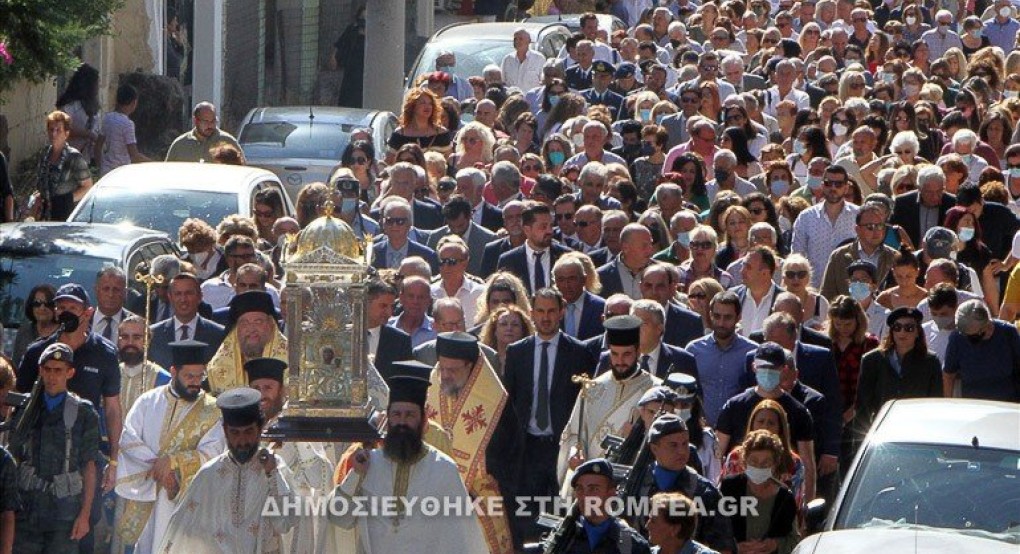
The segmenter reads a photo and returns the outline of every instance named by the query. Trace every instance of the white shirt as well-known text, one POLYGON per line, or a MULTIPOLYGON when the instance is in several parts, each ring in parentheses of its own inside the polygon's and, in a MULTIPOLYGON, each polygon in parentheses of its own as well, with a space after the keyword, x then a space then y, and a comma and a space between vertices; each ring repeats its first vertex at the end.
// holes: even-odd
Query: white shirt
MULTIPOLYGON (((933 321, 927 297, 918 303, 917 308, 921 313, 923 322, 928 322, 933 321)), ((956 291, 958 306, 969 300, 976 299, 984 299, 980 295, 972 293, 968 291, 956 289, 956 291)))
POLYGON ((868 318, 868 332, 877 337, 881 341, 889 331, 886 324, 886 319, 890 311, 879 304, 872 299, 872 300, 865 312, 868 318))
POLYGON ((198 316, 194 317, 190 322, 184 323, 176 316, 173 318, 174 324, 174 341, 182 340, 182 328, 187 327, 188 333, 186 339, 195 340, 195 333, 197 326, 198 316))
MULTIPOLYGON (((213 310, 228 306, 231 300, 236 294, 234 287, 228 282, 229 271, 223 273, 217 278, 211 278, 202 283, 201 289, 203 300, 210 305, 213 310)), ((280 310, 280 302, 279 293, 273 285, 267 283, 265 292, 269 293, 277 310, 280 310)))
POLYGON ((810 109, 810 98, 807 93, 796 88, 791 88, 790 92, 784 97, 780 97, 778 86, 774 86, 767 90, 765 105, 762 110, 762 112, 773 117, 777 117, 776 107, 779 103, 785 100, 790 100, 796 104, 797 110, 806 109, 810 109))
POLYGON ((539 429, 536 420, 537 400, 539 392, 539 379, 541 368, 541 361, 544 342, 548 342, 548 370, 547 381, 544 385, 549 392, 550 404, 551 407, 551 389, 554 373, 560 333, 557 333, 552 339, 545 341, 536 334, 535 336, 535 349, 533 371, 533 400, 532 413, 530 414, 528 426, 528 433, 537 436, 551 435, 552 431, 551 412, 550 415, 549 427, 543 431, 539 429))
POLYGON ((922 324, 922 328, 925 334, 928 350, 936 354, 941 364, 944 364, 948 342, 953 330, 941 330, 934 321, 929 321, 922 324))
POLYGON ((374 356, 378 349, 381 332, 381 326, 377 326, 368 330, 368 353, 374 356))
POLYGON ((644 10, 649 9, 653 7, 651 0, 620 0, 624 8, 626 8, 628 16, 627 27, 633 27, 637 25, 644 10))
MULTIPOLYGON (((471 280, 465 276, 461 285, 453 296, 460 301, 464 313, 465 323, 469 328, 474 325, 478 310, 478 300, 485 289, 485 285, 471 280)), ((431 291, 432 297, 436 300, 449 297, 442 280, 431 284, 431 291)))
MULTIPOLYGON (((757 188, 749 181, 738 176, 735 176, 734 186, 732 190, 742 198, 752 193, 757 192, 757 188)), ((705 186, 707 194, 709 198, 709 203, 714 202, 717 195, 721 189, 717 181, 713 179, 707 182, 705 186)))
POLYGON ((566 305, 566 309, 563 320, 566 333, 571 336, 576 338, 578 333, 581 322, 581 318, 583 310, 584 300, 584 294, 582 293, 575 301, 566 305), (572 312, 573 314, 573 319, 574 329, 567 328, 567 324, 571 319, 567 316, 572 312))
MULTIPOLYGON (((94 333, 104 337, 107 323, 104 322, 107 316, 97 308, 94 313, 92 320, 92 328, 94 333)), ((111 320, 109 324, 112 328, 109 334, 111 340, 115 345, 117 342, 119 326, 121 321, 123 310, 118 310, 114 315, 110 316, 111 320)))
POLYGON ((826 204, 822 202, 802 211, 793 224, 791 251, 804 255, 809 261, 813 269, 812 287, 820 288, 823 274, 831 253, 843 240, 856 238, 855 219, 860 209, 857 205, 845 201, 842 209, 834 224, 825 211, 826 204))
POLYGON ((758 331, 762 329, 764 320, 769 316, 771 311, 773 294, 775 289, 770 285, 769 290, 763 297, 759 303, 755 301, 749 289, 747 289, 742 303, 740 325, 741 323, 740 334, 747 337, 753 332, 758 331))
POLYGON ((662 354, 662 343, 660 339, 659 344, 650 352, 646 354, 639 354, 638 359, 638 366, 641 367, 641 361, 646 355, 648 356, 647 371, 651 374, 655 376, 660 357, 662 354))
POLYGON ((102 126, 104 140, 101 167, 102 176, 116 168, 132 163, 127 147, 137 143, 134 122, 126 115, 115 110, 105 115, 102 126))
MULTIPOLYGON (((535 271, 536 254, 538 251, 532 249, 529 242, 525 241, 525 249, 528 274, 526 277, 531 286, 532 293, 536 291, 534 279, 535 271)), ((550 270, 551 262, 549 249, 548 248, 541 252, 540 261, 542 268, 542 272, 545 277, 544 287, 551 286, 550 275, 550 270)))
POLYGON ((526 53, 524 61, 520 62, 516 51, 508 53, 503 59, 501 65, 502 73, 506 87, 516 87, 524 91, 528 90, 541 84, 543 68, 546 60, 542 54, 534 50, 529 49, 526 53))

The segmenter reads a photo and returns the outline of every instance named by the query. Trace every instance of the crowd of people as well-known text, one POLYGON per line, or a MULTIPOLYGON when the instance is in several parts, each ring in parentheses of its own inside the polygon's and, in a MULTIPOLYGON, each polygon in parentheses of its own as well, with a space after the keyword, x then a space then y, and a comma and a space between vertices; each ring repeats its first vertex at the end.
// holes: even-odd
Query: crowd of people
MULTIPOLYGON (((148 297, 117 267, 100 271, 94 288, 38 283, 28 296, 11 363, 2 364, 1 389, 32 393, 8 434, 0 468, 0 552, 69 552, 133 548, 135 552, 382 552, 463 544, 463 552, 525 552, 546 534, 535 510, 430 519, 410 510, 390 517, 330 513, 328 519, 262 515, 267 500, 429 495, 495 499, 573 497, 578 502, 555 533, 563 552, 790 552, 803 534, 805 505, 817 498, 832 500, 861 439, 885 401, 905 397, 960 397, 1020 402, 1020 124, 1019 23, 1009 0, 946 5, 840 0, 620 2, 610 8, 629 28, 608 34, 590 12, 555 59, 538 54, 526 29, 513 32, 514 51, 478 76, 459 77, 455 53, 441 52, 434 70, 408 89, 386 152, 376 152, 370 129, 355 129, 328 183, 307 183, 294 200, 296 217, 285 217, 278 191, 256 195, 252 212, 214 221, 187 219, 177 237, 186 254, 155 257, 148 270, 157 283, 148 297), (281 307, 288 239, 325 215, 342 221, 358 239, 374 241, 364 307, 370 395, 385 412, 383 441, 355 447, 299 442, 270 445, 258 437, 286 406, 288 343, 281 307), (687 507, 734 497, 755 498, 758 513, 694 515, 687 507), (649 499, 652 513, 612 515, 601 509, 614 496, 649 499)), ((76 112, 55 111, 46 118, 51 145, 40 164, 35 217, 61 220, 90 186, 89 152, 106 165, 141 162, 129 122, 138 97, 123 86, 102 133, 76 132, 76 112)), ((217 125, 215 106, 204 102, 194 108, 194 128, 174 142, 167 160, 245 163, 237 142, 217 125)))

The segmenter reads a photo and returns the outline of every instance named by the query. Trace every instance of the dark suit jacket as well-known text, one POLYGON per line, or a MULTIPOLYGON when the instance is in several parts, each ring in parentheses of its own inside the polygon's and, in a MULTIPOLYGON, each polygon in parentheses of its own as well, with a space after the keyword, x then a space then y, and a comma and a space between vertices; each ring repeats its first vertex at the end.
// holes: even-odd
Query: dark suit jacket
POLYGON ((619 119, 624 100, 623 96, 609 90, 601 94, 595 91, 593 87, 579 93, 587 101, 589 106, 596 105, 603 105, 608 108, 614 121, 619 119))
POLYGON ((600 294, 603 298, 608 298, 614 294, 623 292, 623 287, 619 272, 619 266, 623 263, 618 256, 607 263, 598 267, 597 272, 603 287, 600 294))
MULTIPOLYGON (((531 279, 528 270, 526 245, 522 245, 504 253, 499 257, 497 265, 498 269, 508 271, 521 279, 527 290, 530 296, 534 292, 531 288, 531 279)), ((571 250, 554 241, 550 247, 551 259, 549 262, 550 272, 552 267, 561 256, 571 250)), ((545 284, 551 286, 551 274, 545 284)))
POLYGON ((491 242, 485 246, 482 256, 482 262, 479 277, 485 279, 497 271, 499 258, 505 253, 509 251, 513 248, 510 243, 509 238, 504 237, 491 242))
POLYGON ((693 340, 705 336, 704 328, 701 316, 694 312, 671 302, 666 308, 666 319, 663 342, 678 347, 684 348, 693 340))
MULTIPOLYGON (((825 334, 805 326, 800 325, 800 333, 799 342, 810 345, 816 346, 827 349, 831 351, 832 347, 831 339, 825 334)), ((751 332, 748 339, 759 344, 765 342, 764 335, 762 331, 751 332)))
POLYGON ((596 268, 602 267, 608 263, 613 256, 608 249, 608 247, 602 247, 592 251, 587 254, 591 259, 596 268))
MULTIPOLYGON (((468 245, 469 251, 469 258, 467 272, 472 275, 479 276, 482 268, 483 254, 486 245, 497 239, 496 235, 487 229, 472 222, 469 222, 470 228, 468 245)), ((428 238, 427 246, 438 254, 438 245, 441 239, 449 235, 450 231, 448 226, 444 225, 431 233, 428 238)))
MULTIPOLYGON (((669 373, 680 372, 693 376, 697 379, 697 368, 694 356, 682 348, 675 347, 662 342, 659 359, 657 360, 656 367, 652 368, 652 374, 661 379, 665 379, 669 373)), ((609 351, 604 351, 600 355, 596 374, 600 374, 610 369, 609 351)))
MULTIPOLYGON (((149 347, 149 359, 163 367, 169 369, 172 365, 172 354, 169 344, 178 340, 174 333, 174 317, 150 326, 151 340, 149 347)), ((194 335, 190 338, 207 344, 206 355, 207 359, 211 359, 216 352, 225 337, 225 329, 222 325, 198 315, 194 335)))
POLYGON ((1004 259, 1009 255, 1012 245, 1012 239, 1020 227, 1020 222, 1010 209, 999 203, 985 201, 979 222, 982 230, 982 239, 992 252, 993 258, 1004 259))
POLYGON ((480 209, 482 210, 481 225, 494 233, 498 232, 503 226, 503 217, 500 209, 488 203, 483 201, 480 209))
POLYGON ((764 90, 767 88, 765 80, 761 76, 745 72, 743 76, 742 83, 741 92, 744 92, 756 90, 764 90))
POLYGON ((827 94, 825 90, 810 84, 805 87, 804 91, 808 94, 811 107, 815 109, 819 106, 821 101, 827 94))
MULTIPOLYGON (((584 298, 582 310, 577 323, 577 334, 574 338, 580 341, 584 341, 596 335, 601 335, 604 331, 602 321, 602 317, 604 310, 605 302, 602 298, 587 291, 583 291, 582 296, 584 298)), ((561 329, 565 329, 566 322, 564 314, 564 320, 561 324, 561 329)))
POLYGON ((394 372, 393 362, 398 361, 409 360, 413 358, 411 337, 405 332, 390 325, 381 325, 379 345, 376 353, 375 362, 376 369, 388 384, 390 379, 394 372))
MULTIPOLYGON (((408 242, 407 257, 419 256, 426 260, 429 264, 433 274, 438 274, 439 264, 438 258, 436 252, 428 247, 410 240, 408 242)), ((377 242, 373 245, 373 254, 372 267, 379 269, 383 269, 387 268, 387 251, 389 246, 388 239, 377 242)))
POLYGON ((593 72, 593 68, 590 67, 587 71, 587 75, 583 76, 584 72, 577 64, 565 70, 565 81, 569 89, 576 91, 581 91, 592 88, 593 72))
MULTIPOLYGON (((896 197, 890 223, 901 226, 906 232, 914 245, 921 246, 923 235, 920 229, 920 216, 919 191, 916 190, 896 197)), ((943 221, 947 211, 956 204, 955 196, 948 193, 943 193, 938 215, 938 222, 943 221)))
POLYGON ((584 348, 586 349, 591 356, 593 360, 599 360, 603 351, 608 350, 605 333, 603 333, 590 338, 583 341, 584 348))
MULTIPOLYGON (((570 380, 575 375, 584 375, 591 376, 594 368, 594 361, 581 342, 561 332, 553 368, 552 385, 550 391, 550 419, 554 437, 559 437, 568 421, 580 389, 579 385, 570 380)), ((536 335, 532 335, 512 344, 507 347, 503 379, 510 401, 517 413, 522 434, 526 434, 531 415, 534 399, 534 385, 537 369, 534 365, 535 352, 538 342, 536 335)))

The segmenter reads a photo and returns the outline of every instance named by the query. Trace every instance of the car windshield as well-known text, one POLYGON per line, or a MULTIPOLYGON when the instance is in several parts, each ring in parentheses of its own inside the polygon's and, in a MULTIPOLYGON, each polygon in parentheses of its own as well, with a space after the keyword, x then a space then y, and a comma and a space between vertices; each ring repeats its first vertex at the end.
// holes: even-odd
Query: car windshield
POLYGON ((885 443, 873 447, 865 453, 860 470, 847 491, 846 501, 835 522, 836 529, 884 526, 922 526, 978 534, 1020 544, 1020 453, 1001 450, 955 446, 885 443))
POLYGON ((435 61, 440 52, 448 50, 454 53, 456 62, 452 73, 466 80, 469 76, 482 76, 484 67, 491 64, 499 66, 506 54, 510 53, 513 49, 512 36, 506 39, 492 40, 447 39, 427 44, 421 55, 420 62, 411 78, 412 83, 416 82, 418 77, 423 74, 435 71, 435 61))
POLYGON ((33 287, 40 284, 50 284, 57 288, 66 283, 72 282, 80 284, 90 291, 94 289, 94 284, 98 271, 106 265, 117 264, 114 260, 79 254, 0 250, 0 319, 5 327, 19 326, 24 318, 26 298, 33 287))
POLYGON ((252 160, 270 158, 295 158, 339 160, 344 149, 350 140, 350 134, 359 126, 353 123, 326 123, 288 122, 280 122, 253 123, 245 126, 240 136, 239 141, 247 158, 252 160))
POLYGON ((100 185, 77 213, 73 221, 97 223, 115 223, 129 222, 137 226, 165 232, 176 239, 183 221, 189 218, 196 218, 215 224, 238 211, 238 201, 236 193, 186 190, 166 190, 154 191, 142 189, 114 187, 104 187, 100 185))

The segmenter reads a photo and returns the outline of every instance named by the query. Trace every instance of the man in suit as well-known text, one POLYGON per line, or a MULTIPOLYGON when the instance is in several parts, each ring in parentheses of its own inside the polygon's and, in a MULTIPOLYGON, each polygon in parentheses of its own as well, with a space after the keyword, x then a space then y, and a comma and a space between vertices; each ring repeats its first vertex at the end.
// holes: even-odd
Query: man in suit
POLYGON ((838 295, 849 295, 849 276, 848 269, 857 259, 877 260, 876 283, 884 283, 891 270, 897 251, 885 243, 886 229, 884 208, 876 204, 865 204, 857 214, 855 227, 857 238, 852 242, 842 246, 833 251, 825 268, 820 294, 832 302, 838 295))
POLYGON ((392 286, 379 279, 371 279, 366 286, 365 301, 366 324, 368 337, 368 353, 374 360, 375 367, 384 380, 388 381, 395 371, 393 362, 412 359, 411 339, 408 334, 387 324, 392 315, 397 296, 397 290, 392 286), (382 349, 379 345, 385 345, 382 349))
MULTIPOLYGON (((773 304, 772 313, 782 312, 790 315, 798 324, 798 340, 803 343, 831 350, 833 341, 825 334, 803 325, 804 316, 803 305, 797 296, 788 292, 782 292, 777 295, 773 304)), ((764 333, 761 329, 748 335, 749 340, 761 344, 765 342, 764 333)))
MULTIPOLYGON (((680 372, 697 377, 697 368, 695 358, 683 348, 670 345, 663 341, 666 311, 658 302, 648 299, 641 299, 633 303, 630 314, 642 319, 638 360, 638 367, 663 380, 671 373, 680 372)), ((603 352, 599 359, 597 374, 601 374, 610 368, 609 352, 603 352)))
POLYGON ((438 273, 438 258, 435 251, 424 245, 410 240, 408 236, 411 226, 411 209, 409 204, 401 199, 393 199, 388 202, 384 208, 384 216, 382 220, 383 230, 386 238, 377 242, 373 246, 373 253, 372 266, 378 269, 397 269, 404 258, 412 256, 420 256, 428 262, 433 273, 438 273))
MULTIPOLYGON (((602 325, 608 319, 615 316, 624 315, 629 315, 632 306, 634 301, 628 296, 621 293, 612 296, 606 299, 601 318, 602 325)), ((594 336, 582 342, 584 346, 591 356, 593 360, 598 360, 602 352, 608 350, 608 344, 604 330, 603 333, 594 336)))
POLYGON ((568 335, 583 341, 604 332, 601 319, 605 303, 603 299, 586 289, 595 283, 594 276, 589 275, 579 253, 571 253, 558 259, 553 268, 553 278, 556 288, 563 296, 565 303, 564 317, 562 329, 568 335))
POLYGON ((578 63, 565 71, 565 80, 568 88, 574 91, 582 91, 592 87, 593 79, 593 62, 595 53, 593 41, 587 40, 582 40, 577 43, 574 58, 578 63))
POLYGON ((170 282, 169 294, 173 305, 174 316, 168 319, 150 326, 151 340, 148 353, 151 361, 163 367, 170 367, 172 363, 172 353, 169 344, 176 341, 192 339, 206 344, 207 359, 211 359, 216 352, 225 336, 224 327, 198 314, 198 307, 202 300, 202 292, 197 277, 188 273, 179 273, 170 282))
POLYGON ((621 113, 624 97, 608 89, 612 83, 615 69, 612 64, 604 61, 595 61, 592 67, 593 76, 592 87, 581 92, 581 96, 586 100, 589 106, 600 105, 607 107, 613 120, 617 120, 621 113))
POLYGON ((996 202, 987 202, 983 199, 980 189, 976 183, 967 182, 961 185, 957 193, 957 201, 958 205, 966 208, 972 215, 978 219, 982 232, 981 240, 988 246, 994 259, 1006 259, 1010 254, 1013 239, 1020 226, 1020 221, 1008 207, 996 202))
POLYGON ((147 314, 146 301, 149 303, 148 310, 149 323, 160 322, 173 316, 172 303, 169 297, 169 281, 180 272, 181 261, 175 254, 164 254, 154 257, 149 263, 148 275, 155 277, 162 277, 162 282, 154 285, 151 290, 151 296, 147 299, 140 295, 131 297, 126 308, 131 312, 139 314, 144 318, 147 314))
POLYGON ((651 262, 651 257, 655 252, 651 232, 644 225, 637 223, 632 223, 625 226, 620 235, 620 253, 615 259, 598 269, 598 274, 603 286, 601 294, 605 297, 621 292, 636 300, 641 298, 640 283, 640 274, 651 262))
MULTIPOLYGON (((239 267, 233 280, 234 296, 241 294, 250 290, 257 290, 269 293, 267 282, 268 275, 265 269, 260 265, 250 263, 239 267)), ((228 305, 214 310, 210 319, 221 325, 227 326, 229 319, 230 306, 228 305)))
POLYGON ((522 226, 525 237, 524 244, 501 255, 498 262, 498 269, 509 271, 522 280, 529 294, 551 284, 551 269, 560 256, 570 251, 561 245, 552 242, 552 213, 548 205, 537 203, 533 203, 524 208, 522 215, 522 226))
POLYGON ((443 207, 443 216, 447 224, 432 232, 429 236, 427 246, 433 250, 437 250, 440 240, 452 233, 461 237, 469 247, 469 259, 466 271, 472 275, 481 277, 482 261, 482 254, 486 245, 497 239, 496 235, 487 229, 471 221, 471 205, 467 199, 458 195, 453 195, 443 207))
POLYGON ((556 470, 560 437, 569 419, 581 386, 571 380, 576 375, 590 376, 595 362, 581 343, 560 331, 560 323, 564 313, 565 301, 561 294, 553 288, 542 288, 536 292, 531 314, 537 333, 512 344, 507 348, 504 381, 508 397, 516 412, 524 435, 527 455, 521 471, 519 494, 527 496, 554 496, 559 492, 556 470))
POLYGON ((745 72, 745 68, 744 63, 739 55, 735 54, 731 54, 722 59, 720 64, 722 69, 724 80, 734 87, 736 94, 748 91, 763 90, 767 88, 765 80, 760 76, 745 72))
MULTIPOLYGON (((602 225, 603 211, 596 205, 580 205, 576 197, 572 196, 574 209, 571 226, 578 246, 576 250, 590 255, 597 251, 606 247, 602 239, 602 225)), ((597 268, 603 264, 596 264, 597 268)))
MULTIPOLYGON (((426 173, 421 167, 405 162, 399 162, 389 167, 389 191, 393 194, 402 198, 408 202, 410 210, 413 215, 414 226, 418 229, 430 231, 444 225, 440 206, 434 202, 417 199, 414 195, 415 190, 426 186, 426 173)), ((381 221, 379 210, 374 210, 370 216, 377 221, 381 221)))
POLYGON ((503 206, 502 217, 505 227, 505 236, 493 241, 486 245, 482 254, 482 264, 479 277, 487 278, 497 270, 500 257, 505 253, 524 244, 525 238, 522 222, 522 215, 524 208, 524 203, 520 201, 512 201, 503 206))
POLYGON ((127 276, 121 268, 114 266, 106 266, 98 272, 95 286, 96 308, 92 318, 92 330, 115 345, 117 341, 119 324, 127 317, 133 314, 124 307, 127 297, 127 276))
POLYGON ((901 226, 906 232, 914 245, 921 244, 924 234, 932 227, 940 225, 944 220, 947 211, 956 205, 956 197, 945 191, 945 175, 939 166, 927 166, 918 171, 917 184, 919 189, 896 197, 890 223, 901 226))
POLYGON ((743 284, 733 289, 740 301, 741 307, 741 324, 740 333, 745 337, 760 329, 765 319, 771 312, 776 299, 783 290, 775 284, 773 277, 777 264, 777 260, 773 250, 764 246, 755 246, 750 249, 746 255, 744 264, 741 269, 741 278, 743 284))
POLYGON ((498 232, 503 226, 503 217, 500 210, 485 200, 483 192, 487 178, 484 172, 474 167, 469 167, 459 170, 456 174, 456 194, 463 196, 471 204, 471 221, 476 224, 494 233, 498 232))
POLYGON ((665 324, 663 341, 667 344, 679 347, 684 347, 691 341, 704 335, 704 328, 701 317, 697 313, 682 307, 674 301, 679 284, 680 277, 675 265, 664 263, 653 263, 646 268, 640 277, 640 287, 642 298, 656 301, 662 306, 665 312, 665 324))

